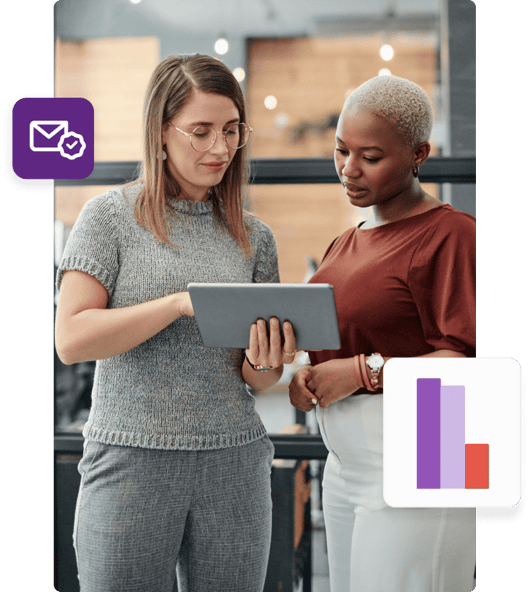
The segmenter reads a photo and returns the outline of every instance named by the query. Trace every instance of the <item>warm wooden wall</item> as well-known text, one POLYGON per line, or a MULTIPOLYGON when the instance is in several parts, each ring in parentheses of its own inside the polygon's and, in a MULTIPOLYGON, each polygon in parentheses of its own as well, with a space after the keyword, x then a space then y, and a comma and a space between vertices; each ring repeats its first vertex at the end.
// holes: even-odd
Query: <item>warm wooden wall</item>
POLYGON ((250 40, 248 47, 248 66, 247 89, 250 125, 255 129, 252 139, 252 154, 256 157, 282 158, 332 156, 334 148, 334 130, 323 131, 325 120, 330 116, 339 114, 346 96, 362 83, 377 75, 380 69, 389 68, 392 74, 412 80, 421 86, 435 103, 435 87, 437 75, 435 46, 430 38, 397 37, 390 41, 396 53, 392 61, 386 62, 378 54, 384 39, 377 36, 320 39, 310 38, 250 40), (293 134, 304 122, 309 124, 310 132, 299 142, 289 141, 293 134), (273 94, 278 100, 276 109, 268 110, 264 104, 264 98, 273 94), (289 123, 283 128, 277 119, 286 117, 289 123))
MULTIPOLYGON (((94 107, 95 117, 95 161, 139 160, 142 156, 141 135, 143 100, 149 79, 160 58, 159 40, 153 37, 135 38, 108 38, 88 40, 79 42, 60 40, 56 43, 55 97, 82 97, 88 99, 94 107)), ((56 189, 56 218, 71 227, 83 205, 92 197, 106 191, 107 187, 61 187, 56 189)))

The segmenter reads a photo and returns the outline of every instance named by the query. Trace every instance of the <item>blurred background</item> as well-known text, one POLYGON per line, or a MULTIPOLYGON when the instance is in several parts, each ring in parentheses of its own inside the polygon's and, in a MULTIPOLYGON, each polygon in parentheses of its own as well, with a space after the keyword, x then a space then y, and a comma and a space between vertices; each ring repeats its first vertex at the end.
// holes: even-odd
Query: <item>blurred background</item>
MULTIPOLYGON (((55 4, 56 65, 55 94, 61 97, 86 97, 95 107, 95 161, 138 161, 141 157, 141 113, 146 84, 156 64, 167 56, 184 53, 205 53, 222 59, 238 77, 248 102, 248 122, 253 128, 249 155, 255 159, 333 158, 335 124, 345 97, 364 81, 387 72, 417 82, 430 96, 437 120, 432 137, 433 155, 475 157, 475 5, 468 0, 251 0, 61 0, 55 4)), ((334 183, 252 186, 248 207, 270 224, 278 239, 282 282, 302 282, 308 255, 319 259, 333 238, 365 215, 349 205, 335 179, 334 183)), ((85 202, 108 187, 85 185, 56 188, 56 217, 68 231, 85 202)), ((456 187, 429 186, 427 190, 473 214, 474 184, 461 187, 466 199, 459 199, 456 187)))
MULTIPOLYGON (((247 123, 254 129, 249 147, 253 175, 245 206, 271 227, 278 243, 281 282, 297 283, 306 281, 317 267, 329 243, 343 231, 365 219, 367 213, 350 205, 338 181, 332 161, 336 123, 344 100, 355 88, 372 77, 391 74, 413 80, 429 94, 435 113, 431 158, 421 169, 421 181, 428 192, 475 217, 476 16, 474 3, 467 0, 238 0, 59 0, 55 5, 55 97, 85 97, 95 109, 95 171, 87 180, 55 181, 55 266, 59 262, 67 236, 85 202, 113 186, 132 180, 141 154, 141 127, 143 98, 150 75, 159 61, 170 55, 202 53, 218 57, 231 69, 241 85, 247 101, 247 123)), ((64 365, 55 357, 55 433, 79 433, 89 410, 94 364, 64 365)), ((300 353, 276 389, 255 399, 269 433, 318 433, 314 413, 300 414, 288 402, 287 387, 295 368, 306 361, 300 353)), ((324 562, 310 580, 314 590, 326 590, 324 562), (318 571, 323 578, 317 586, 318 571)), ((320 460, 309 468, 319 489, 320 460)), ((315 525, 320 521, 317 491, 312 516, 315 525)))

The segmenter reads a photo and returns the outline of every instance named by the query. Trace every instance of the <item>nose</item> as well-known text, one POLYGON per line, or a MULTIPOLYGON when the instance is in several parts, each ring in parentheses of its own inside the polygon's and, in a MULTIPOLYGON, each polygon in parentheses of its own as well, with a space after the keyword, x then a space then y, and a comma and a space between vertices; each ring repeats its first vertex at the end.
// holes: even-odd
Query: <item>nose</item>
POLYGON ((217 132, 215 141, 211 148, 210 147, 210 151, 216 154, 220 154, 220 155, 228 153, 229 149, 227 144, 226 137, 225 133, 217 132))
POLYGON ((346 158, 344 166, 342 170, 342 175, 349 178, 358 178, 362 176, 362 172, 357 162, 351 154, 346 158))

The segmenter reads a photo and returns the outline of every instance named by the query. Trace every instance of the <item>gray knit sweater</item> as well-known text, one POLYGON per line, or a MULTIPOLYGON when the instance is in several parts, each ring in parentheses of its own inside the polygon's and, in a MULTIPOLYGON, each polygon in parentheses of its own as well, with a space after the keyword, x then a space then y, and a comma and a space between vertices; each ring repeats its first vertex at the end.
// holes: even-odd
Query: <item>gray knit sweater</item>
MULTIPOLYGON (((148 340, 122 355, 97 361, 90 414, 83 433, 86 438, 109 444, 165 449, 199 450, 224 448, 248 443, 263 436, 265 429, 255 409, 254 400, 243 380, 241 372, 244 350, 203 347, 195 318, 182 317, 148 340)), ((139 226, 133 215, 133 204, 139 185, 125 190, 112 190, 89 201, 83 209, 70 234, 57 275, 57 290, 65 270, 82 270, 96 277, 109 292, 108 308, 126 307, 186 290, 189 282, 279 282, 275 239, 269 227, 257 219, 249 217, 254 256, 245 260, 239 246, 214 218, 211 202, 170 201, 179 218, 171 230, 170 238, 178 250, 158 242, 150 231, 139 226)))

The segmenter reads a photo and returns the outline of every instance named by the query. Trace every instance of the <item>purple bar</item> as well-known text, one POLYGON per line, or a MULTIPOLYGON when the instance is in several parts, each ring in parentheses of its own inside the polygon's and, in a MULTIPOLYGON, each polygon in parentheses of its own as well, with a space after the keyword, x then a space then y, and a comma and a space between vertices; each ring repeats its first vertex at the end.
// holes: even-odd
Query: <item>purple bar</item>
POLYGON ((440 454, 441 462, 441 488, 465 488, 465 386, 441 386, 441 450, 440 454))
POLYGON ((417 489, 440 489, 440 401, 441 379, 433 378, 418 378, 417 383, 417 489))

